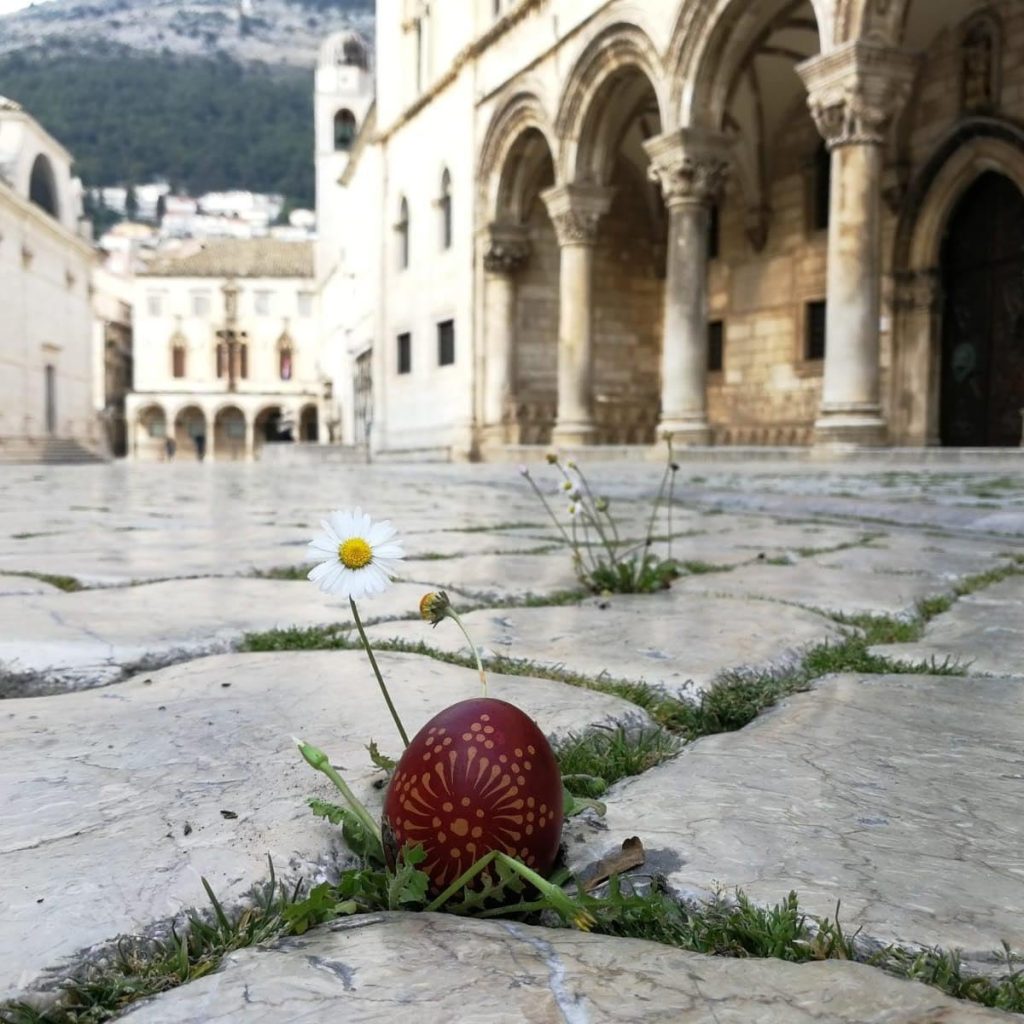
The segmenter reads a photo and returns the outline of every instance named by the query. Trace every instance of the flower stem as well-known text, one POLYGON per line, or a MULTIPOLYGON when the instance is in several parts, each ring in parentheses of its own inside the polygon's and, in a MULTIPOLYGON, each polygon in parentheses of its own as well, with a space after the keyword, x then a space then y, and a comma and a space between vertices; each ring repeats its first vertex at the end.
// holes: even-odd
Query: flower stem
POLYGON ((482 687, 483 695, 486 696, 487 692, 487 677, 480 658, 478 650, 463 622, 459 616, 449 604, 446 610, 445 614, 455 622, 462 632, 469 644, 475 658, 479 674, 482 687))
POLYGON ((558 519, 545 496, 536 482, 531 475, 527 474, 526 478, 538 497, 565 541, 571 547, 575 546, 569 537, 561 523, 558 519))
POLYGON ((395 723, 401 738, 405 746, 409 746, 409 739, 391 698, 365 632, 355 601, 350 596, 350 604, 356 626, 387 706, 395 723))

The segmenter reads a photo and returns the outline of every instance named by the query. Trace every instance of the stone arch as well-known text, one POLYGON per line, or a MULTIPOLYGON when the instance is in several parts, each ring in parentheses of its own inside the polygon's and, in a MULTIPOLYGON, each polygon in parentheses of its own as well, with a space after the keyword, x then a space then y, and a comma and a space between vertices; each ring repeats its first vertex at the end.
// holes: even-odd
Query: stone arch
POLYGON ((158 402, 149 402, 136 411, 134 419, 134 452, 136 459, 155 460, 166 457, 166 443, 168 436, 168 418, 164 407, 158 402))
POLYGON ((335 151, 347 151, 351 149, 357 133, 357 119, 351 110, 347 108, 341 108, 335 114, 333 120, 333 142, 335 151))
POLYGON ((520 144, 525 133, 532 132, 545 144, 553 162, 558 149, 554 133, 546 109, 536 92, 520 91, 511 96, 492 118, 482 145, 477 169, 479 218, 482 223, 521 218, 522 211, 514 208, 515 204, 510 200, 513 192, 507 172, 514 149, 520 144))
POLYGON ((268 404, 260 407, 253 418, 254 430, 254 450, 258 453, 265 443, 289 442, 294 440, 293 425, 289 422, 285 408, 279 404, 268 404))
POLYGON ((625 116, 619 109, 618 116, 601 100, 627 76, 633 78, 637 90, 650 89, 654 94, 660 126, 667 126, 667 85, 663 62, 649 35, 636 24, 615 23, 602 30, 587 46, 567 79, 554 126, 556 135, 562 144, 557 163, 557 176, 560 181, 602 183, 609 171, 609 162, 619 140, 616 136, 622 127, 615 122, 625 116))
POLYGON ((173 422, 173 434, 179 455, 194 452, 196 457, 200 459, 205 458, 208 438, 208 418, 205 410, 196 403, 188 403, 176 409, 173 422))
POLYGON ((31 168, 29 184, 29 198, 31 202, 42 209, 55 219, 60 220, 60 209, 55 172, 50 159, 44 154, 38 154, 35 159, 31 168))
MULTIPOLYGON (((829 49, 831 18, 827 0, 764 0, 756 4, 748 0, 714 0, 705 4, 685 5, 674 33, 667 64, 672 71, 672 91, 669 98, 671 110, 678 113, 679 123, 684 127, 698 127, 721 130, 735 75, 755 50, 768 29, 806 2, 813 14, 817 32, 817 53, 829 49)), ((803 59, 814 54, 800 53, 795 59, 803 59)))
POLYGON ((308 402, 300 409, 298 425, 300 442, 315 443, 319 440, 319 411, 316 403, 308 402))
POLYGON ((248 427, 246 416, 241 408, 233 403, 221 403, 212 416, 212 435, 213 453, 216 461, 240 461, 246 457, 246 435, 248 427))
POLYGON ((934 445, 939 443, 940 369, 943 324, 943 306, 941 290, 941 261, 943 242, 950 220, 961 199, 978 179, 991 171, 1008 178, 1024 195, 1024 128, 992 118, 974 118, 961 122, 942 140, 909 187, 895 235, 893 255, 893 271, 895 283, 892 392, 892 430, 898 443, 934 445))

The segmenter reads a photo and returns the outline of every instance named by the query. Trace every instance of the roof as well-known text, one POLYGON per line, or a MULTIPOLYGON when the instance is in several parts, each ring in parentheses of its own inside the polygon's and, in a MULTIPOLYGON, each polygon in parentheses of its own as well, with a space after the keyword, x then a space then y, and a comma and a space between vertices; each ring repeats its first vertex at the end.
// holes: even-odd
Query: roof
POLYGON ((0 95, 0 110, 17 111, 22 111, 23 109, 21 105, 15 101, 4 96, 0 95))
POLYGON ((255 278, 313 277, 313 245, 310 241, 292 242, 265 238, 251 239, 220 240, 207 243, 198 251, 183 256, 158 258, 149 265, 143 276, 182 277, 232 277, 255 278))

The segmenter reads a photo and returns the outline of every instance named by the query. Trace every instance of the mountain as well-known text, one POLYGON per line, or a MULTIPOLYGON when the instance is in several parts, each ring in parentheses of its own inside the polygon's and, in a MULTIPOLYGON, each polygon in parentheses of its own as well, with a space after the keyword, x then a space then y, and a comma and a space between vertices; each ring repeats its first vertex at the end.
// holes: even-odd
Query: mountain
POLYGON ((75 48, 88 48, 95 43, 109 43, 144 52, 169 53, 179 56, 225 56, 244 64, 253 62, 307 68, 313 66, 320 41, 329 33, 347 24, 364 34, 372 34, 374 0, 180 0, 52 0, 0 17, 0 54, 49 45, 60 40, 70 40, 75 48))
POLYGON ((136 183, 161 177, 193 193, 232 188, 283 193, 294 205, 311 206, 313 201, 312 69, 321 40, 333 31, 350 25, 372 38, 372 0, 198 0, 189 4, 174 0, 53 0, 0 18, 0 94, 17 100, 76 156, 76 171, 88 186, 136 183))

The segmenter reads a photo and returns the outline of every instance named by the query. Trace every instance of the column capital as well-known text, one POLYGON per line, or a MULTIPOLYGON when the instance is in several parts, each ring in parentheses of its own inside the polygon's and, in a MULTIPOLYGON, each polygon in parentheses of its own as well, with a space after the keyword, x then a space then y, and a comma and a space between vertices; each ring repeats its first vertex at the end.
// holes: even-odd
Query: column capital
POLYGON ((500 275, 511 275, 523 268, 530 256, 531 246, 526 228, 520 225, 501 223, 492 223, 487 228, 483 261, 484 269, 489 273, 500 275))
POLYGON ((941 273, 936 267, 922 270, 898 272, 894 277, 894 289, 893 302, 894 308, 902 310, 917 310, 933 312, 940 307, 942 299, 941 273))
POLYGON ((808 107, 817 127, 830 149, 845 145, 883 143, 890 125, 909 98, 918 64, 917 58, 904 51, 861 41, 854 41, 827 53, 815 56, 795 68, 808 89, 808 107))
POLYGON ((648 139, 643 146, 651 162, 649 177, 659 184, 666 203, 669 207, 692 205, 710 205, 718 199, 725 185, 730 168, 730 152, 732 140, 726 135, 692 129, 682 129, 648 139))
POLYGON ((591 246, 595 244, 598 223, 610 208, 614 190, 600 186, 571 184, 549 188, 540 194, 554 226, 560 246, 575 245, 591 246))

